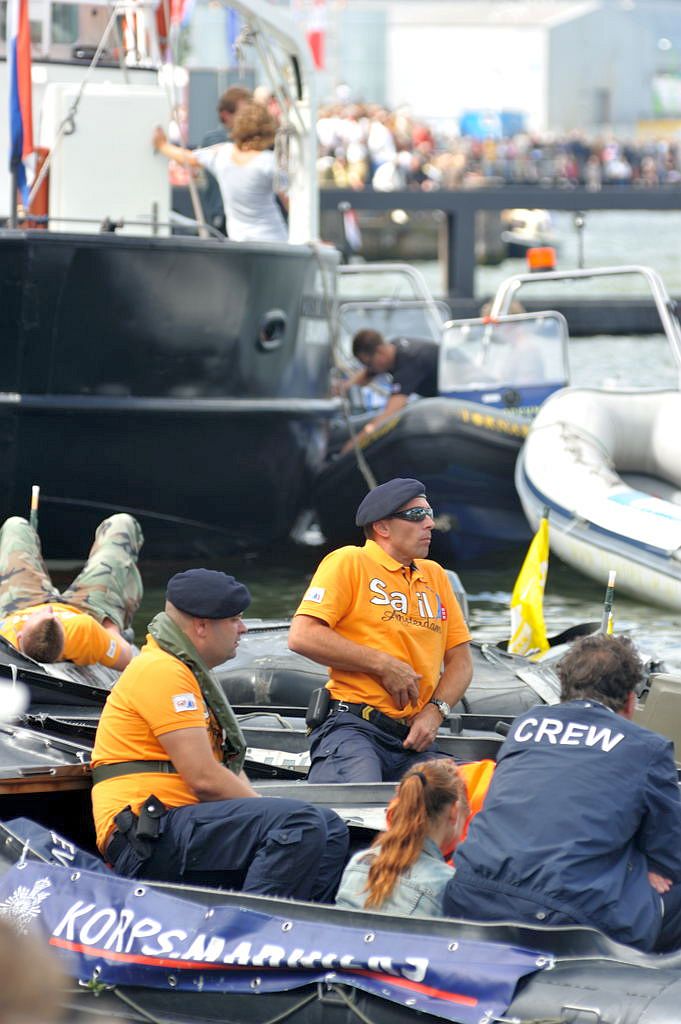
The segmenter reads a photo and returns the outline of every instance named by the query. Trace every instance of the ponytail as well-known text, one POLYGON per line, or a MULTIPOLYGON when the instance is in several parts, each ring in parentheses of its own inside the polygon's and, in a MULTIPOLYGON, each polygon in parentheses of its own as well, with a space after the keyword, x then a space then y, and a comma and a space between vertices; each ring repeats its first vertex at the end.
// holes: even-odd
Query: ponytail
POLYGON ((445 809, 454 803, 467 810, 466 790, 453 761, 445 758, 418 764, 405 774, 387 811, 388 830, 375 839, 373 846, 377 851, 369 869, 365 905, 366 909, 379 908, 393 890, 400 875, 415 863, 421 853, 429 828, 445 809))

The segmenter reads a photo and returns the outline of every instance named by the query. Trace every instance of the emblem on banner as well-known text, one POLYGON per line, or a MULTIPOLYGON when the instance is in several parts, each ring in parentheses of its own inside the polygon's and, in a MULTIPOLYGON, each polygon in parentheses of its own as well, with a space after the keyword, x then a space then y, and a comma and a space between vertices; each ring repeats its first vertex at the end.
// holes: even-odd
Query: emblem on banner
POLYGON ((6 900, 0 903, 0 916, 10 920, 21 934, 27 933, 31 924, 35 918, 39 916, 42 902, 50 895, 51 883, 49 879, 43 878, 37 880, 30 890, 25 886, 18 886, 6 900))

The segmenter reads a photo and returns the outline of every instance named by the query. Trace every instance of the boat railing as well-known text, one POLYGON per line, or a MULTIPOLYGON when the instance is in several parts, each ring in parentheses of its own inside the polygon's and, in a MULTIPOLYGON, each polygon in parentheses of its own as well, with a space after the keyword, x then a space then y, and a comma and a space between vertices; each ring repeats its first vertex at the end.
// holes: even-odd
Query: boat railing
POLYGON ((31 230, 40 231, 53 224, 98 225, 98 230, 92 234, 115 234, 124 229, 135 228, 145 228, 147 233, 150 231, 152 237, 158 235, 161 229, 183 229, 187 231, 193 228, 198 235, 199 226, 214 239, 218 241, 227 241, 226 236, 215 227, 206 223, 201 225, 196 221, 184 217, 180 220, 161 221, 151 218, 128 219, 124 218, 112 219, 108 217, 103 218, 89 218, 69 216, 65 217, 56 217, 48 215, 31 215, 25 217, 14 230, 21 231, 31 230))
POLYGON ((508 314, 512 302, 521 288, 529 284, 551 281, 586 280, 607 277, 641 276, 647 282, 660 319, 661 325, 668 340, 678 368, 680 387, 681 385, 681 324, 678 317, 675 301, 671 298, 660 276, 651 268, 641 265, 626 265, 579 269, 569 269, 518 274, 505 279, 500 285, 494 298, 490 312, 490 320, 508 314))
MULTIPOLYGON (((367 280, 393 277, 397 279, 402 279, 412 293, 407 298, 431 302, 435 306, 435 301, 422 273, 410 264, 399 262, 379 262, 370 264, 365 263, 340 265, 338 271, 339 278, 367 278, 367 280)), ((365 293, 362 297, 368 297, 365 293)))
POLYGON ((371 300, 374 307, 380 303, 384 306, 406 304, 418 305, 423 311, 427 327, 427 336, 440 341, 444 319, 443 311, 446 307, 442 302, 435 300, 421 272, 409 264, 397 262, 380 262, 373 264, 355 264, 341 265, 337 268, 339 308, 348 308, 360 299, 371 300), (345 281, 352 281, 352 286, 346 295, 345 281))

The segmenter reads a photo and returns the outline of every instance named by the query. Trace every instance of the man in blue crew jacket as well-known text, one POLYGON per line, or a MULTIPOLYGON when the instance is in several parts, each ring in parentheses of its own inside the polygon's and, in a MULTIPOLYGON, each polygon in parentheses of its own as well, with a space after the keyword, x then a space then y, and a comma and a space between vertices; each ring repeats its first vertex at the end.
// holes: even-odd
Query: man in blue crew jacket
POLYGON ((456 851, 456 873, 446 887, 443 905, 445 915, 483 920, 512 920, 544 925, 576 925, 596 927, 614 939, 645 951, 664 952, 681 947, 681 802, 671 741, 632 722, 636 687, 642 680, 642 664, 633 644, 626 638, 596 635, 576 643, 560 664, 561 705, 534 708, 515 721, 503 746, 483 810, 473 819, 467 839, 456 851))

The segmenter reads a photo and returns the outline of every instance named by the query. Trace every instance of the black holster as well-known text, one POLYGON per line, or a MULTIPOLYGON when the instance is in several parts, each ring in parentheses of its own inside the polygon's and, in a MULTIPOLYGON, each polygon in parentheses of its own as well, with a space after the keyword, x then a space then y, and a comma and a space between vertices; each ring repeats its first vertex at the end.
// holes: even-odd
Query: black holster
POLYGON ((309 732, 319 727, 328 717, 330 705, 330 695, 326 687, 314 689, 311 695, 306 712, 305 721, 309 732))
POLYGON ((133 814, 130 804, 114 817, 114 823, 118 832, 122 834, 137 855, 141 858, 146 860, 151 854, 153 842, 161 835, 160 818, 167 811, 165 806, 156 796, 150 795, 140 809, 139 815, 133 814))

